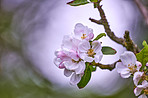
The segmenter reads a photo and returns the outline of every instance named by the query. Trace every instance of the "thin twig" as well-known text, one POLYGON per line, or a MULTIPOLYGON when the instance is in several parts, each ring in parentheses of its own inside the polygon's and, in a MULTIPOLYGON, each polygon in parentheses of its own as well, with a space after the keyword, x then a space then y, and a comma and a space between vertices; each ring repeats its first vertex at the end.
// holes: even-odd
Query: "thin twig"
MULTIPOLYGON (((94 19, 90 18, 89 19, 90 21, 100 25, 103 25, 105 30, 105 31, 111 40, 112 40, 126 48, 127 50, 131 51, 136 54, 137 53, 140 51, 136 44, 134 44, 134 42, 132 40, 129 35, 129 31, 125 31, 125 33, 124 38, 120 38, 116 36, 112 30, 110 28, 109 24, 107 20, 103 9, 102 10, 102 5, 100 5, 101 0, 98 0, 100 1, 95 4, 96 5, 101 17, 101 19, 99 20, 94 19)), ((105 65, 100 63, 94 63, 91 65, 99 67, 102 69, 107 69, 111 71, 112 70, 115 68, 117 62, 121 62, 121 60, 119 60, 113 63, 114 64, 109 64, 105 65)))
POLYGON ((148 25, 148 9, 143 5, 141 0, 134 0, 139 9, 143 16, 145 20, 147 25, 148 25))
POLYGON ((120 44, 124 47, 126 47, 126 49, 135 53, 135 54, 139 52, 139 49, 136 44, 134 44, 129 35, 129 32, 127 37, 127 34, 125 34, 125 38, 121 38, 117 37, 114 33, 110 28, 109 24, 107 20, 103 9, 102 8, 102 4, 101 6, 99 1, 97 4, 97 8, 100 14, 101 18, 100 20, 96 20, 91 18, 89 18, 90 21, 96 23, 100 25, 100 24, 104 26, 105 31, 111 40, 115 41, 116 43, 120 44), (130 43, 130 45, 127 44, 130 43))
POLYGON ((129 35, 129 31, 125 31, 124 37, 125 41, 125 46, 127 50, 132 51, 136 54, 137 53, 140 51, 136 44, 134 44, 134 43, 131 39, 129 35))
MULTIPOLYGON (((121 62, 121 60, 119 60, 111 64, 107 64, 105 65, 105 64, 101 64, 101 63, 94 63, 92 64, 93 66, 96 66, 102 69, 107 69, 111 71, 114 69, 117 62, 121 62)), ((90 65, 91 65, 91 64, 90 65)))

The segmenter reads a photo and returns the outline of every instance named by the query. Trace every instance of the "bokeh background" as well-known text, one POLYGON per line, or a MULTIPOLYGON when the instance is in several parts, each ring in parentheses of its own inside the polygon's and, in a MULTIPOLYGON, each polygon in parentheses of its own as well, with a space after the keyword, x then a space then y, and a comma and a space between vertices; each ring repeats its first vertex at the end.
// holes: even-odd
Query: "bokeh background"
MULTIPOLYGON (((66 4, 70 0, 0 0, 0 98, 136 98, 133 92, 133 83, 132 79, 122 79, 116 71, 116 69, 112 71, 104 70, 97 68, 97 71, 93 73, 90 81, 88 85, 83 89, 78 89, 77 86, 71 86, 69 83, 69 78, 65 77, 62 70, 59 69, 54 65, 53 60, 55 58, 54 51, 61 47, 60 46, 64 35, 67 35, 73 32, 76 23, 81 23, 93 29, 95 36, 97 36, 97 34, 105 32, 103 27, 96 24, 90 22, 89 19, 91 17, 96 19, 100 19, 99 12, 93 8, 93 4, 89 4, 77 7, 73 7, 66 4)), ((148 26, 134 1, 135 0, 103 0, 102 2, 103 8, 112 30, 119 37, 123 37, 125 30, 129 30, 132 38, 139 47, 142 48, 141 42, 145 39, 148 43, 148 26)), ((105 37, 100 39, 103 46, 111 46, 117 50, 117 54, 110 56, 104 56, 101 62, 105 64, 114 62, 119 59, 120 54, 124 52, 126 49, 116 43, 112 41, 107 37, 105 37)), ((145 6, 148 6, 148 0, 141 0, 145 6)))

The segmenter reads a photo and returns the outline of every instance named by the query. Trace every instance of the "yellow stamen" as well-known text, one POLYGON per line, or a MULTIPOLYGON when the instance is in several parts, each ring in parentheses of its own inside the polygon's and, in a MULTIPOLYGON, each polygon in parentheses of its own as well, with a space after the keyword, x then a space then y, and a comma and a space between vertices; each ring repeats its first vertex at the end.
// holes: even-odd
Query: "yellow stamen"
POLYGON ((148 94, 148 88, 147 88, 145 89, 144 90, 144 94, 148 94))
POLYGON ((94 49, 89 49, 87 52, 87 53, 89 56, 93 56, 95 54, 94 49))
POLYGON ((83 34, 81 37, 81 39, 85 39, 87 37, 86 34, 83 34))
POLYGON ((132 66, 128 65, 129 67, 127 68, 129 68, 131 73, 134 73, 138 70, 136 69, 137 67, 133 65, 132 66))

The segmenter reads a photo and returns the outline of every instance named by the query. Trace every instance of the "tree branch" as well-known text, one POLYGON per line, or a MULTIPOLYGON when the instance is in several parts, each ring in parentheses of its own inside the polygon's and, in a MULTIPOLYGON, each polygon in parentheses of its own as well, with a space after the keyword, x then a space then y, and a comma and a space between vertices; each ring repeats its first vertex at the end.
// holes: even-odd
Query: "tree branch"
POLYGON ((134 44, 134 43, 131 39, 129 35, 129 31, 125 31, 124 37, 125 41, 125 46, 127 50, 132 51, 136 54, 137 53, 140 51, 136 44, 134 44))
MULTIPOLYGON (((129 51, 131 51, 136 54, 137 53, 140 51, 136 44, 134 44, 134 43, 130 37, 129 35, 129 31, 125 31, 124 38, 119 38, 115 35, 113 31, 111 31, 109 24, 107 20, 103 9, 102 10, 102 5, 100 5, 101 0, 100 0, 96 3, 95 4, 100 14, 101 18, 100 20, 96 20, 96 19, 89 18, 90 21, 100 25, 103 25, 105 30, 105 31, 111 40, 115 41, 116 43, 120 44, 124 47, 129 51)), ((117 62, 121 62, 121 60, 119 60, 113 63, 114 64, 109 64, 105 65, 100 63, 96 63, 94 62, 91 64, 89 65, 100 67, 102 69, 107 69, 111 71, 115 68, 117 62)))
POLYGON ((114 69, 117 62, 121 62, 121 60, 119 60, 111 64, 108 64, 104 65, 106 64, 96 63, 90 64, 90 65, 99 67, 99 68, 103 69, 107 69, 111 71, 114 69))
POLYGON ((102 5, 100 5, 100 1, 96 3, 96 6, 100 14, 101 18, 100 20, 94 20, 96 19, 89 18, 90 21, 96 23, 100 25, 100 24, 104 26, 105 31, 111 40, 115 41, 116 43, 120 44, 124 47, 126 47, 126 49, 135 53, 135 54, 139 52, 139 49, 136 44, 134 44, 129 35, 129 31, 128 34, 126 30, 125 35, 125 37, 123 38, 119 38, 115 35, 113 31, 111 31, 109 24, 107 20, 103 9, 102 10, 102 5))

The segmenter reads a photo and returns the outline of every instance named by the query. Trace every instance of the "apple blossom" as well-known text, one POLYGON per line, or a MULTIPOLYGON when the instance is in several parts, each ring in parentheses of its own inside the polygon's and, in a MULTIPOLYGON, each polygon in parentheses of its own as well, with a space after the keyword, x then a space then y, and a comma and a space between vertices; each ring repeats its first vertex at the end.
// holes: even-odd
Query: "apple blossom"
POLYGON ((103 55, 101 49, 102 49, 101 44, 99 41, 93 41, 90 45, 90 42, 86 40, 84 40, 79 44, 78 48, 79 50, 79 54, 80 58, 87 62, 93 62, 93 60, 97 63, 101 61, 103 55))
POLYGON ((56 64, 59 68, 64 69, 64 75, 68 77, 73 73, 74 73, 71 77, 70 82, 71 84, 75 84, 79 82, 81 78, 79 77, 84 73, 85 67, 85 62, 81 59, 80 58, 76 52, 71 50, 70 51, 64 50, 60 49, 62 50, 59 50, 55 52, 56 58, 54 60, 55 66, 56 64))
POLYGON ((82 25, 84 24, 78 23, 75 25, 74 34, 74 35, 77 39, 81 40, 85 39, 89 41, 89 40, 93 39, 94 36, 93 31, 91 28, 87 28, 89 27, 82 25))
POLYGON ((117 72, 120 73, 120 74, 122 78, 126 78, 130 77, 130 75, 135 73, 135 72, 139 71, 139 70, 141 67, 142 66, 140 62, 137 61, 136 57, 133 52, 127 51, 126 51, 122 54, 121 54, 120 58, 122 62, 118 62, 116 65, 117 72))
POLYGON ((138 85, 134 90, 134 94, 137 96, 141 94, 141 93, 143 89, 144 94, 143 94, 137 98, 148 98, 146 96, 148 93, 148 83, 145 79, 142 83, 142 85, 138 85))
POLYGON ((135 72, 134 75, 133 80, 135 85, 137 86, 139 81, 143 75, 145 73, 143 72, 135 72))

